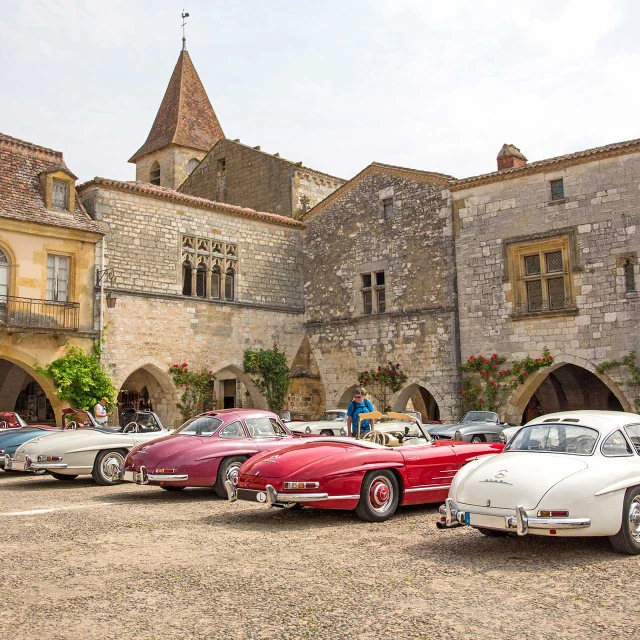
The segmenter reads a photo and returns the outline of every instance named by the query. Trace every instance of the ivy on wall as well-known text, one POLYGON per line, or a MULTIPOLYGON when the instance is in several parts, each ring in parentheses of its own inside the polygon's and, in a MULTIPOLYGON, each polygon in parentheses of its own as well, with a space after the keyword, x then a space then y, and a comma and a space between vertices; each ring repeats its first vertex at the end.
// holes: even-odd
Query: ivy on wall
POLYGON ((511 366, 504 366, 508 359, 494 353, 488 358, 482 355, 470 357, 467 362, 459 367, 463 374, 459 391, 464 411, 482 410, 498 412, 515 389, 526 381, 529 376, 540 369, 552 365, 554 358, 545 346, 541 357, 535 358, 528 356, 523 359, 511 361, 511 366))
MULTIPOLYGON (((615 360, 602 362, 596 369, 599 374, 604 374, 610 369, 616 367, 620 368, 625 367, 628 369, 632 379, 623 381, 622 384, 633 387, 637 390, 640 386, 640 369, 636 363, 636 351, 632 350, 621 360, 615 360)), ((634 399, 634 404, 636 409, 640 408, 640 396, 636 396, 634 399)))
POLYGON ((289 385, 291 374, 286 358, 286 354, 278 349, 277 344, 274 343, 272 349, 261 349, 257 350, 247 349, 244 354, 243 368, 244 372, 253 376, 252 381, 264 396, 271 411, 279 413, 283 410, 285 397, 289 385))

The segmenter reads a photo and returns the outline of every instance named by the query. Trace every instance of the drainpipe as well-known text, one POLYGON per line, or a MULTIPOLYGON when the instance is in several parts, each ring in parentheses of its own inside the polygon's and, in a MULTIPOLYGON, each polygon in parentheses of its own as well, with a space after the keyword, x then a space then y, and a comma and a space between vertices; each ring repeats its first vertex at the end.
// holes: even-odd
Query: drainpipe
MULTIPOLYGON (((104 320, 104 278, 100 279, 99 308, 99 344, 101 348, 102 343, 104 320)), ((100 273, 104 273, 105 263, 105 253, 106 237, 103 236, 101 244, 101 258, 100 273)))

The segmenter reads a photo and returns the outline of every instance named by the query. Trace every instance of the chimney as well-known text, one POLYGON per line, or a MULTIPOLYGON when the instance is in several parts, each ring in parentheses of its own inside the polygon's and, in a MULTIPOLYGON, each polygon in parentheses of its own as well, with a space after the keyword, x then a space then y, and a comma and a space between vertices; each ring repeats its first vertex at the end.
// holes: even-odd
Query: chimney
POLYGON ((498 171, 509 169, 526 165, 527 161, 526 157, 522 154, 518 148, 513 145, 505 143, 498 154, 497 159, 498 171))

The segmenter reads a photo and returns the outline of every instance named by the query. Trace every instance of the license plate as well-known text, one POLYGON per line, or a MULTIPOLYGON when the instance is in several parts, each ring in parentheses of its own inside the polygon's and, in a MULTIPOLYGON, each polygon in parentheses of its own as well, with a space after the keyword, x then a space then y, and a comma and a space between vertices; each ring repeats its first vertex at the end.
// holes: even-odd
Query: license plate
POLYGON ((237 489, 237 498, 240 500, 246 500, 256 502, 263 504, 267 502, 267 497, 266 492, 262 491, 251 490, 245 489, 237 489))
POLYGON ((11 470, 16 471, 24 471, 26 466, 26 462, 24 462, 12 460, 11 463, 11 470))
POLYGON ((124 471, 123 476, 123 481, 131 482, 135 482, 135 472, 133 471, 124 471))
POLYGON ((497 516, 481 514, 475 514, 466 512, 465 517, 466 524, 476 527, 496 529, 505 529, 505 520, 504 516, 497 516))

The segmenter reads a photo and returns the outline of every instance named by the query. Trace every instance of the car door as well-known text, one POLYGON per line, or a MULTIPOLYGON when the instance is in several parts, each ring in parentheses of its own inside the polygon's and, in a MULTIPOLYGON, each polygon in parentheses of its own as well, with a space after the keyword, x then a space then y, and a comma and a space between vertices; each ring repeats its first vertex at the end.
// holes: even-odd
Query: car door
POLYGON ((404 503, 423 502, 433 502, 446 497, 451 481, 458 469, 458 464, 453 445, 426 443, 413 446, 401 447, 400 451, 405 461, 407 478, 409 484, 405 489, 405 498, 404 503))

